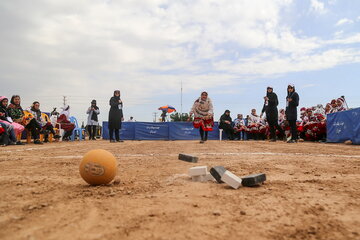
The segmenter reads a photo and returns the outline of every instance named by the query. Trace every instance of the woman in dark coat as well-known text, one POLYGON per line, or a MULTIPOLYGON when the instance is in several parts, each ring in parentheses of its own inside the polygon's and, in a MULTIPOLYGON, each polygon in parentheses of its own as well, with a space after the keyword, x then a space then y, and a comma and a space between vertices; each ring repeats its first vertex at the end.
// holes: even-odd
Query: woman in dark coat
POLYGON ((278 121, 278 108, 277 110, 278 103, 278 99, 277 94, 273 92, 273 88, 271 86, 267 87, 267 94, 264 98, 265 102, 260 116, 261 118, 264 112, 266 113, 266 119, 268 122, 270 130, 270 136, 271 140, 269 141, 275 142, 276 140, 276 128, 280 133, 280 137, 281 139, 285 137, 285 134, 283 129, 279 126, 278 121))
POLYGON ((230 111, 228 110, 226 110, 222 116, 220 118, 220 123, 219 128, 224 130, 224 131, 228 137, 229 140, 234 140, 234 130, 232 126, 231 127, 232 119, 230 116, 230 111))
POLYGON ((123 113, 122 109, 123 107, 123 103, 121 99, 120 98, 120 93, 119 89, 114 91, 114 96, 112 97, 111 98, 109 103, 111 107, 110 106, 109 117, 109 130, 110 142, 122 142, 124 141, 120 140, 120 135, 119 131, 121 128, 121 123, 123 120, 123 113), (116 141, 113 139, 113 135, 115 131, 115 135, 116 141))
POLYGON ((288 141, 288 143, 293 143, 297 142, 298 136, 296 123, 297 119, 297 108, 299 104, 299 96, 295 91, 295 87, 292 83, 288 85, 286 101, 287 102, 286 107, 285 116, 286 114, 286 119, 289 123, 291 130, 291 136, 292 134, 291 140, 288 141))

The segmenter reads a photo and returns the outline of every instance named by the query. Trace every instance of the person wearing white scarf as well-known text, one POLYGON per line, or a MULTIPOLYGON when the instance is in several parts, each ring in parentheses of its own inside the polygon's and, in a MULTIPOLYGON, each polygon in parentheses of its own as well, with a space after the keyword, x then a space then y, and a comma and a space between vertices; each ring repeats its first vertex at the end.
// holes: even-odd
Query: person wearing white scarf
POLYGON ((200 97, 195 101, 190 111, 190 119, 193 114, 194 116, 194 120, 193 124, 195 128, 199 128, 201 139, 200 143, 204 143, 208 138, 208 132, 213 130, 214 123, 213 118, 213 106, 212 102, 210 98, 208 98, 208 93, 204 91, 205 92, 202 92, 200 97))

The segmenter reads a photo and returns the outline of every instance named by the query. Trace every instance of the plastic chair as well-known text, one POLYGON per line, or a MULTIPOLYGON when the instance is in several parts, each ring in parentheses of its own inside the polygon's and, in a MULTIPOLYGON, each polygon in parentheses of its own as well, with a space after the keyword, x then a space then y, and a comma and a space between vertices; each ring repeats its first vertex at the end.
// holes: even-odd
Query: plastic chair
POLYGON ((70 136, 71 141, 74 141, 75 140, 75 136, 78 131, 79 138, 79 141, 83 140, 82 137, 83 137, 83 133, 82 133, 84 129, 80 128, 78 125, 77 119, 73 116, 71 116, 69 120, 70 120, 70 122, 75 124, 75 128, 73 130, 71 137, 70 136))

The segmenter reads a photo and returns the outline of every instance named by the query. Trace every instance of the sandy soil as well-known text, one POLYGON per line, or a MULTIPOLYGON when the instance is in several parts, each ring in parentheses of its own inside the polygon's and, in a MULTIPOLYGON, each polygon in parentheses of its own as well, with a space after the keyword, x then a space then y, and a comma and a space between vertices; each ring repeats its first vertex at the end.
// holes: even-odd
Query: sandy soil
POLYGON ((0 239, 185 239, 360 239, 360 146, 351 146, 340 144, 303 143, 294 144, 259 142, 242 142, 210 141, 202 145, 195 141, 127 141, 123 143, 110 143, 98 140, 90 142, 54 143, 37 146, 33 144, 0 148, 0 239), (110 151, 118 158, 120 184, 94 187, 88 186, 80 177, 78 167, 82 157, 88 150, 100 148, 110 151), (263 172, 267 174, 268 181, 259 187, 232 189, 223 184, 191 182, 187 174, 188 168, 202 165, 212 166, 222 165, 239 176, 263 172), (194 154, 200 157, 199 164, 189 163, 177 160, 178 153, 194 154))

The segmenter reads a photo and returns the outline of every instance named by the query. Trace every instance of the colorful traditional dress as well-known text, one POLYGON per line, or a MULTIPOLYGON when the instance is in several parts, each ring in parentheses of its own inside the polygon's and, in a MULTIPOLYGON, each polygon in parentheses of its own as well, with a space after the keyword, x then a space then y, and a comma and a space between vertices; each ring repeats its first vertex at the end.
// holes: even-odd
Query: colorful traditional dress
POLYGON ((190 114, 194 114, 194 118, 193 125, 196 128, 202 128, 203 131, 212 131, 213 129, 214 124, 213 115, 213 106, 212 102, 210 98, 207 98, 204 102, 201 98, 200 96, 194 103, 192 108, 190 112, 190 114))

